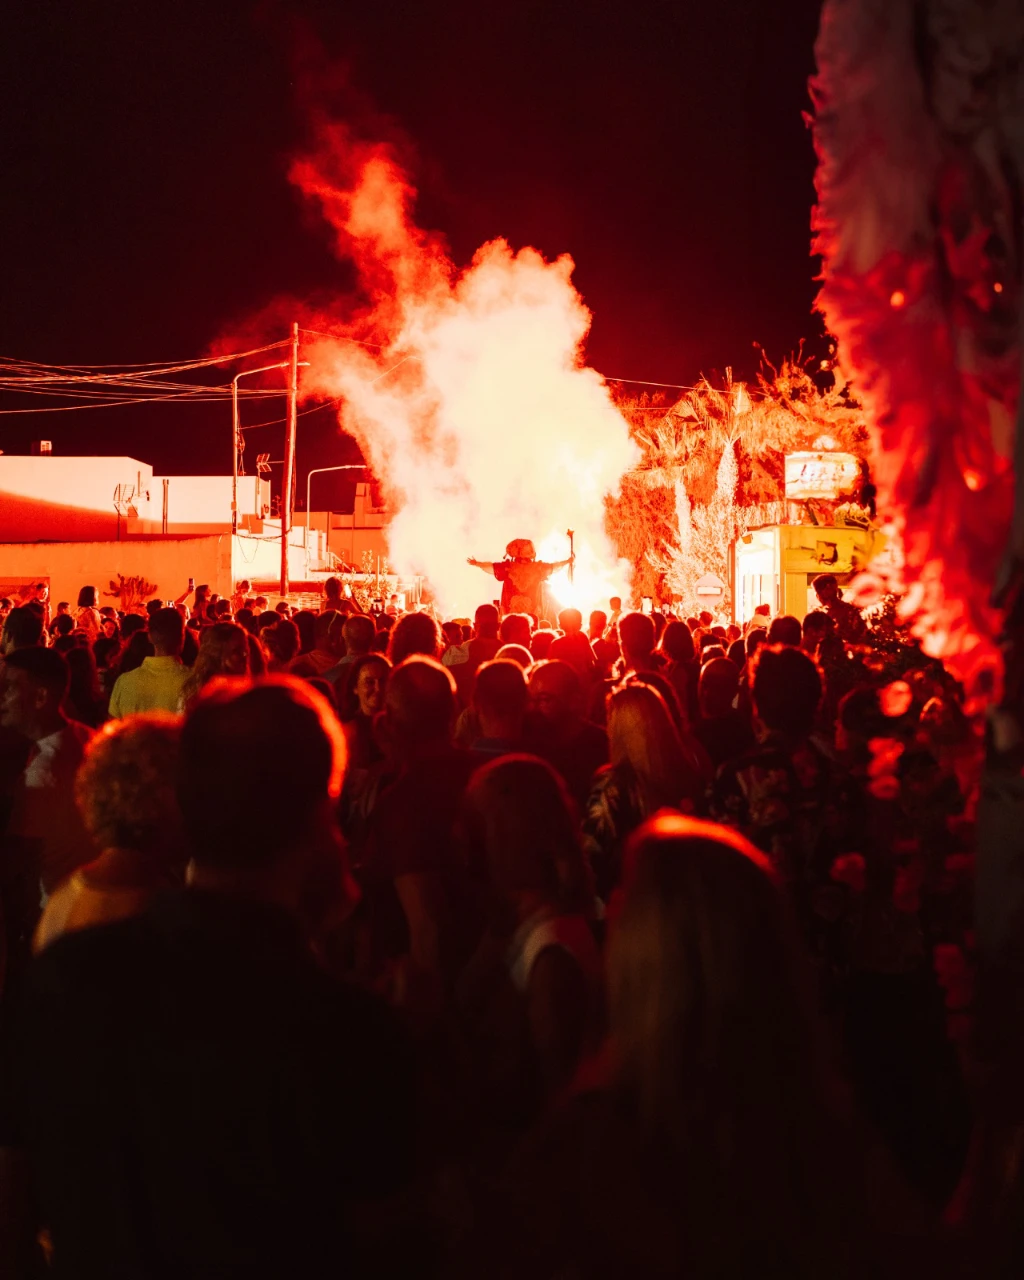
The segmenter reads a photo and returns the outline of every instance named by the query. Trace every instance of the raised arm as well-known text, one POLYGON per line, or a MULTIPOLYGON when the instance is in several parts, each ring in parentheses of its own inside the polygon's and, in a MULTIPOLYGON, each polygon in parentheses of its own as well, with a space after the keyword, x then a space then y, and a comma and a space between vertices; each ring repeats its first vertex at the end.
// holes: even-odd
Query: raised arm
POLYGON ((484 571, 493 574, 494 570, 494 562, 485 562, 479 561, 473 558, 468 558, 467 563, 484 571))

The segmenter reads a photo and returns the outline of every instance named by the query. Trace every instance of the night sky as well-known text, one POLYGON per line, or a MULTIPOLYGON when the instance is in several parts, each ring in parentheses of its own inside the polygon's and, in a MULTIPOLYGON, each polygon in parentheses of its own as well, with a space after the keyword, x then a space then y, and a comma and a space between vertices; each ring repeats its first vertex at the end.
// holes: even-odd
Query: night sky
MULTIPOLYGON (((495 235, 575 258, 575 282, 595 315, 587 359, 608 376, 681 383, 731 364, 742 377, 757 369, 756 340, 777 357, 820 330, 811 312, 814 264, 807 254, 814 154, 802 119, 819 5, 815 0, 677 0, 673 3, 467 3, 200 2, 69 4, 64 0, 34 0, 7 12, 0 48, 1 239, 0 348, 4 355, 52 363, 141 362, 195 357, 281 294, 307 299, 345 291, 351 278, 330 252, 329 237, 286 180, 289 161, 307 139, 311 107, 345 118, 363 135, 397 141, 421 191, 416 220, 445 234, 459 264, 495 235)), ((23 453, 40 436, 62 453, 128 453, 168 472, 224 472, 230 468, 229 407, 155 405, 0 418, 0 449, 23 453)), ((300 419, 299 470, 358 456, 327 411, 300 419)), ((268 428, 249 444, 281 457, 280 428, 268 428)), ((45 404, 36 398, 4 396, 0 408, 45 404)), ((254 420, 276 416, 265 404, 246 406, 254 420)))

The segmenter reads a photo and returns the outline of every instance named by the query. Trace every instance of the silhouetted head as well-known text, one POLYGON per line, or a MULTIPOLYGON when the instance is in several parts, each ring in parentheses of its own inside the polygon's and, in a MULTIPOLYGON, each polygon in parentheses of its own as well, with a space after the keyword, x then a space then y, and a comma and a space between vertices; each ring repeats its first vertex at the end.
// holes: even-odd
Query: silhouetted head
MULTIPOLYGON (((434 659, 421 655, 414 655, 393 669, 388 680, 385 698, 386 727, 393 750, 399 755, 424 745, 450 742, 456 707, 454 681, 448 670, 434 659)), ((411 617, 425 615, 405 615, 411 617)))
POLYGON ((798 619, 790 615, 781 615, 773 620, 768 630, 767 639, 768 643, 775 646, 782 645, 799 648, 802 637, 802 628, 798 619))
POLYGON ((740 673, 735 663, 726 658, 716 657, 705 663, 700 672, 698 694, 701 713, 707 719, 723 717, 731 711, 738 689, 740 673))
POLYGON ((558 618, 559 626, 566 635, 576 634, 582 631, 582 613, 576 608, 567 608, 559 611, 558 618))
POLYGON ((323 698, 306 683, 287 676, 272 676, 254 686, 227 679, 205 690, 188 711, 181 734, 177 792, 183 819, 190 836, 198 883, 261 884, 274 896, 297 906, 315 868, 322 887, 338 889, 345 875, 334 815, 345 767, 345 742, 334 714, 323 698))
POLYGON ((814 662, 797 647, 765 644, 759 648, 752 662, 753 672, 751 690, 755 712, 764 726, 795 739, 806 737, 813 729, 823 690, 820 674, 814 662))
POLYGON ((498 635, 499 621, 499 614, 497 608, 492 604, 483 604, 476 609, 474 617, 474 628, 476 637, 483 639, 496 639, 498 635))
POLYGON ((691 663, 695 657, 695 652, 692 633, 686 623, 674 620, 668 622, 662 635, 660 645, 661 651, 672 661, 684 663, 691 663))
POLYGON ((527 683, 521 666, 514 661, 499 658, 481 665, 476 674, 473 696, 473 706, 476 711, 482 737, 517 741, 521 736, 529 699, 527 683))
POLYGON ((419 655, 436 659, 441 650, 439 629, 435 620, 429 613, 406 613, 400 617, 394 625, 391 632, 389 656, 393 666, 397 667, 412 655, 419 655))
POLYGON ((655 626, 651 617, 640 612, 630 612, 621 617, 618 623, 618 635, 623 658, 627 669, 648 666, 655 646, 656 636, 655 626))
POLYGON ((529 651, 532 628, 530 617, 525 614, 517 613, 506 615, 502 620, 499 628, 498 637, 503 645, 512 644, 520 645, 529 651))

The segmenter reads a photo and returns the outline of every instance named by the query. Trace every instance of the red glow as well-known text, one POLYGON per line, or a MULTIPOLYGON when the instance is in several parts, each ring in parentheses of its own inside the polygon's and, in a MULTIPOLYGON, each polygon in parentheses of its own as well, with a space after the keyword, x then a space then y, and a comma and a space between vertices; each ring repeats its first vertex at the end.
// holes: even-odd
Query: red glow
POLYGON ((570 279, 574 264, 567 255, 551 263, 532 247, 515 251, 502 239, 483 245, 465 269, 453 263, 439 237, 424 232, 412 221, 413 188, 385 147, 358 147, 341 130, 325 133, 321 153, 294 166, 292 179, 321 205, 343 253, 355 263, 370 307, 353 327, 353 337, 373 339, 377 350, 342 340, 324 340, 311 346, 306 390, 341 399, 341 426, 357 438, 396 511, 387 533, 392 564, 401 575, 424 574, 445 613, 469 612, 491 588, 467 560, 499 561, 512 538, 531 538, 542 561, 560 561, 568 555, 566 527, 576 530, 576 565, 572 584, 564 570, 551 583, 561 602, 589 608, 612 595, 627 595, 630 567, 617 561, 604 529, 604 495, 618 491, 621 475, 635 463, 637 450, 600 374, 585 365, 583 350, 591 316, 570 279))

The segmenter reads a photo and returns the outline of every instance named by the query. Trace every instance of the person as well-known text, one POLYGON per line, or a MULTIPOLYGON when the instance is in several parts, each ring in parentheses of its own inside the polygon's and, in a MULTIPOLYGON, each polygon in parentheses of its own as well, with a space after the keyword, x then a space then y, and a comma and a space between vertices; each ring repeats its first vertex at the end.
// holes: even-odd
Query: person
POLYGON ((179 709, 184 686, 190 674, 181 659, 185 627, 179 612, 173 608, 163 608, 151 620, 148 633, 136 632, 129 642, 127 653, 139 642, 139 648, 152 646, 152 656, 143 656, 137 668, 128 669, 123 666, 115 682, 110 696, 109 711, 111 718, 117 719, 141 712, 162 710, 173 713, 179 709))
POLYGON ((609 696, 608 727, 610 762, 595 774, 583 824, 584 845, 595 874, 598 893, 607 902, 620 879, 622 854, 626 839, 643 821, 665 807, 693 812, 703 804, 704 780, 684 747, 662 697, 649 686, 628 682, 609 696))
POLYGON ((258 635, 258 629, 256 623, 256 616, 253 612, 251 606, 244 606, 235 612, 234 621, 245 628, 250 634, 254 636, 258 635))
POLYGON ((358 614, 353 614, 345 617, 341 630, 344 652, 332 667, 323 673, 326 679, 337 687, 343 679, 347 677, 347 669, 359 658, 368 655, 371 651, 376 632, 375 625, 370 617, 358 614))
POLYGON ((502 583, 501 613, 524 613, 539 618, 544 611, 541 606, 543 585, 557 571, 570 565, 573 558, 551 563, 538 561, 533 541, 521 538, 512 540, 506 547, 506 559, 500 562, 483 562, 469 557, 468 563, 491 574, 502 583))
POLYGON ((550 657, 551 646, 558 637, 556 631, 545 629, 541 629, 534 632, 531 637, 529 651, 533 661, 543 661, 550 657))
POLYGON ((95 586, 85 586, 79 591, 78 604, 74 615, 76 628, 84 631, 89 638, 90 644, 96 640, 100 632, 101 618, 97 608, 97 591, 95 586))
POLYGON ((146 658, 155 656, 155 650, 147 630, 128 631, 129 618, 125 620, 123 635, 125 641, 119 653, 115 664, 108 673, 108 680, 116 681, 119 676, 125 673, 138 670, 146 658))
POLYGON ((527 682, 520 665, 513 661, 498 658, 479 667, 474 687, 471 710, 477 731, 470 748, 475 755, 488 759, 520 751, 523 743, 524 723, 529 701, 527 682))
POLYGON ((349 774, 356 770, 366 770, 383 759, 383 754, 375 739, 373 731, 375 719, 383 709, 388 678, 391 668, 385 655, 371 653, 357 657, 347 670, 346 685, 339 704, 339 714, 348 752, 349 774))
POLYGON ((59 601, 56 610, 47 627, 52 637, 55 631, 55 625, 58 618, 63 617, 71 618, 71 607, 69 602, 65 601, 59 601))
POLYGON ((773 646, 782 645, 800 649, 802 639, 802 628, 800 622, 796 617, 789 615, 781 615, 773 619, 768 629, 766 640, 768 644, 773 646))
POLYGON ((812 612, 806 615, 803 622, 801 647, 812 659, 816 657, 821 643, 836 631, 835 624, 830 615, 822 610, 812 612))
POLYGON ((607 679, 611 672, 611 668, 619 655, 615 629, 609 625, 608 614, 602 610, 595 610, 590 614, 588 633, 601 677, 607 679))
POLYGON ((397 667, 409 657, 415 655, 437 658, 442 649, 438 625, 433 616, 427 613, 405 613, 398 619, 391 631, 389 646, 389 657, 393 666, 397 667))
POLYGON ((2 631, 0 631, 0 656, 4 656, 21 649, 37 647, 41 644, 43 635, 42 618, 34 611, 20 606, 10 609, 4 621, 2 631))
POLYGON ((63 709, 70 685, 70 672, 64 656, 38 645, 6 653, 2 666, 2 685, 0 689, 0 727, 19 733, 33 745, 16 788, 7 832, 16 850, 14 858, 36 884, 36 905, 39 901, 38 886, 48 895, 76 867, 92 859, 94 852, 73 800, 73 782, 93 731, 87 726, 68 719, 63 709))
POLYGON ((98 669, 105 671, 116 662, 121 646, 121 639, 120 626, 115 618, 104 618, 101 627, 101 633, 93 643, 93 652, 98 669))
POLYGON ((101 691, 95 659, 89 646, 77 645, 65 655, 69 671, 69 690, 65 704, 65 712, 70 719, 95 729, 106 720, 108 700, 101 691))
POLYGON ((245 601, 249 597, 251 590, 251 585, 249 580, 244 579, 239 581, 234 592, 232 594, 230 601, 231 610, 236 616, 245 605, 245 601))
POLYGON ((255 597, 252 607, 253 615, 258 617, 264 613, 268 607, 268 598, 264 595, 259 595, 255 597))
POLYGON ((235 622, 220 622, 206 627, 202 632, 199 651, 195 664, 181 684, 180 700, 181 708, 185 709, 194 701, 209 682, 219 677, 250 677, 248 633, 235 622))
POLYGON ((622 602, 621 598, 617 596, 612 596, 609 601, 609 605, 608 628, 606 634, 606 638, 617 632, 618 623, 622 614, 622 602))
POLYGON ((145 912, 103 927, 70 931, 39 953, 7 1052, 0 1136, 8 1169, 17 1150, 27 1157, 39 1210, 52 1238, 56 1270, 71 1275, 207 1275, 229 1280, 253 1277, 408 1274, 413 1260, 389 1256, 396 1246, 383 1200, 407 1186, 413 1170, 416 1117, 411 1047, 396 1017, 377 997, 331 978, 311 951, 328 902, 344 910, 346 878, 333 813, 344 767, 344 747, 332 715, 319 696, 294 679, 278 676, 258 686, 226 684, 199 694, 181 731, 177 789, 183 824, 192 837, 189 887, 157 899, 145 912), (259 840, 252 837, 254 812, 260 812, 259 840))
POLYGON ((407 973, 425 1012, 437 1011, 475 940, 467 914, 463 876, 454 853, 454 829, 461 797, 478 760, 452 743, 456 704, 454 682, 450 672, 432 657, 414 654, 392 670, 388 680, 379 733, 390 767, 367 821, 360 859, 365 902, 361 909, 371 966, 379 972, 398 968, 407 973))
POLYGON ((532 665, 534 660, 530 649, 520 644, 506 643, 497 651, 496 660, 511 661, 520 666, 522 670, 528 671, 532 665))
POLYGON ((739 757, 756 745, 749 718, 734 707, 739 692, 740 672, 733 660, 719 657, 706 662, 700 672, 698 691, 700 715, 694 726, 694 733, 707 752, 716 771, 726 761, 739 757))
POLYGON ((530 616, 520 613, 511 613, 502 617, 498 631, 498 636, 501 646, 517 645, 529 651, 532 636, 532 626, 530 616))
POLYGON ((390 593, 385 611, 386 615, 397 620, 402 612, 399 597, 397 593, 390 593))
POLYGON ((503 643, 498 638, 498 624, 500 620, 498 613, 493 604, 481 604, 474 615, 474 626, 471 639, 467 646, 466 668, 468 676, 472 676, 483 663, 488 662, 497 655, 503 643))
MULTIPOLYGON (((262 613, 260 631, 264 627, 274 626, 274 622, 291 621, 298 627, 298 653, 311 653, 316 647, 316 614, 309 609, 301 609, 289 620, 288 616, 276 609, 271 613, 262 613)), ((340 617, 338 612, 325 614, 329 623, 340 617)))
POLYGON ((324 599, 321 609, 321 613, 340 612, 342 597, 342 584, 337 577, 331 576, 324 582, 324 599))
POLYGON ((585 808, 594 774, 608 759, 608 744, 605 730, 583 718, 584 693, 578 674, 567 664, 551 660, 534 664, 529 673, 530 712, 527 720, 526 741, 528 750, 550 763, 563 779, 579 810, 585 808))
MULTIPOLYGON (((72 636, 76 630, 73 618, 69 615, 59 615, 52 620, 50 631, 50 643, 53 647, 57 647, 60 641, 72 636)), ((84 637, 84 633, 78 632, 80 636, 84 637)))
POLYGON ((298 655, 300 644, 299 629, 293 620, 283 618, 262 630, 260 639, 252 637, 259 644, 262 639, 269 656, 269 670, 273 673, 285 672, 298 655))
POLYGON ((743 754, 724 764, 718 772, 712 795, 712 815, 734 827, 770 856, 781 877, 793 886, 804 907, 811 885, 808 878, 821 875, 830 818, 831 766, 825 754, 812 739, 823 688, 820 672, 812 660, 796 646, 766 643, 758 648, 752 662, 751 697, 762 741, 743 754))
POLYGON ((178 720, 165 712, 148 712, 110 723, 90 741, 74 784, 76 801, 92 846, 101 851, 97 859, 76 869, 50 896, 36 933, 35 946, 39 951, 69 930, 104 924, 140 913, 158 892, 184 885, 186 855, 175 786, 180 728, 178 720))
MULTIPOLYGON (((258 637, 246 631, 246 640, 249 658, 249 675, 254 681, 263 678, 268 672, 268 662, 267 653, 258 637)), ((193 665, 198 653, 198 648, 193 659, 193 665)))
POLYGON ((659 650, 665 662, 662 672, 674 689, 680 705, 691 723, 697 718, 697 690, 698 670, 692 633, 686 623, 678 620, 671 620, 666 625, 659 643, 659 650))
POLYGON ((205 625, 213 620, 209 617, 210 606, 215 597, 211 595, 211 590, 209 584, 201 584, 195 587, 192 609, 192 616, 198 620, 201 625, 205 625))
POLYGON ((595 674, 597 662, 590 640, 583 632, 583 621, 581 612, 573 607, 561 610, 557 619, 563 634, 552 643, 547 656, 553 660, 563 661, 574 668, 584 683, 588 683, 595 674))
POLYGON ((835 574, 824 573, 815 577, 811 584, 822 608, 834 622, 838 637, 847 644, 855 645, 868 643, 869 634, 861 612, 854 605, 844 600, 835 574))
POLYGON ((42 611, 44 623, 44 627, 48 628, 50 621, 50 593, 48 583, 38 582, 29 587, 22 602, 26 605, 32 604, 42 611))
POLYGON ((463 845, 470 867, 486 887, 489 900, 487 928, 477 950, 457 982, 454 1001, 456 1021, 467 1042, 473 1069, 469 1085, 481 1098, 481 1123, 508 1134, 525 1129, 570 1083, 583 1056, 597 1047, 601 1013, 601 962, 591 925, 594 914, 594 892, 581 847, 571 802, 560 778, 548 764, 529 755, 509 754, 487 764, 475 774, 467 789, 459 820, 463 845))
POLYGON ((826 1275, 848 1280, 869 1274, 896 1277, 914 1253, 922 1267, 932 1262, 919 1215, 908 1210, 909 1198, 836 1102, 837 1093, 825 1064, 797 937, 766 861, 750 844, 721 826, 664 813, 642 826, 628 846, 621 903, 608 928, 608 1042, 565 1105, 537 1127, 505 1178, 480 1226, 480 1256, 494 1261, 485 1272, 498 1280, 522 1275, 747 1277, 769 1273, 804 1280, 826 1275), (893 1248, 897 1233, 912 1240, 921 1233, 917 1250, 893 1248))
POLYGON ((341 639, 342 627, 342 615, 333 611, 313 616, 313 646, 307 650, 303 648, 291 664, 290 670, 292 674, 301 677, 323 676, 336 667, 339 658, 338 645, 341 639))
POLYGON ((618 624, 618 634, 622 657, 621 661, 624 675, 636 671, 656 670, 658 664, 654 657, 656 638, 655 626, 651 617, 641 612, 631 612, 622 616, 618 624))

